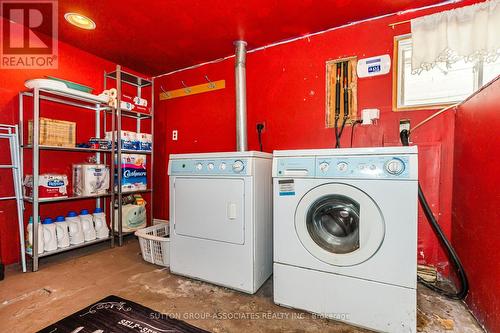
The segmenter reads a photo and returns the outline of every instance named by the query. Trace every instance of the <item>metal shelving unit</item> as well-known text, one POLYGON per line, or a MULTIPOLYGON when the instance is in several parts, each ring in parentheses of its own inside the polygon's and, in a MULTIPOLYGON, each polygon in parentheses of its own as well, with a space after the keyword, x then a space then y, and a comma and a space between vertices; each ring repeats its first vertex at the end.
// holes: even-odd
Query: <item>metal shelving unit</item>
POLYGON ((122 153, 128 153, 150 155, 149 161, 150 165, 148 172, 148 187, 152 187, 153 177, 153 169, 154 151, 153 147, 154 141, 154 83, 151 79, 147 79, 121 70, 121 66, 117 65, 115 71, 108 73, 104 71, 104 89, 107 89, 107 80, 110 79, 116 82, 117 96, 117 103, 118 107, 115 114, 116 120, 116 132, 121 134, 122 126, 122 117, 136 118, 136 132, 140 133, 142 122, 146 120, 150 120, 150 124, 152 139, 152 148, 151 152, 125 150, 121 148, 121 144, 116 144, 116 156, 118 172, 117 173, 117 189, 112 194, 111 200, 113 209, 116 195, 118 206, 117 222, 118 232, 115 233, 118 238, 118 243, 120 247, 123 243, 123 236, 131 233, 122 231, 122 196, 137 193, 150 193, 150 199, 147 204, 149 207, 149 225, 152 225, 153 217, 153 189, 149 188, 145 190, 131 191, 122 191, 121 185, 122 179, 122 153), (136 91, 136 96, 143 97, 143 88, 147 87, 151 87, 150 106, 150 114, 147 114, 121 109, 122 84, 126 84, 135 87, 136 91))
MULTIPOLYGON (((32 158, 33 192, 31 197, 25 197, 24 201, 30 203, 32 207, 33 231, 33 240, 32 253, 28 254, 32 260, 32 270, 37 272, 39 265, 39 258, 110 240, 112 248, 114 245, 114 237, 111 236, 107 238, 94 240, 39 254, 37 249, 44 244, 38 244, 38 238, 40 209, 40 205, 72 200, 77 200, 96 199, 96 207, 101 207, 101 201, 108 197, 112 196, 113 192, 106 194, 94 196, 75 196, 56 198, 39 198, 40 151, 48 150, 57 151, 95 153, 97 162, 100 162, 101 157, 101 153, 115 151, 114 142, 110 150, 73 148, 74 147, 56 147, 41 145, 39 143, 40 121, 40 110, 42 100, 74 107, 80 110, 87 110, 95 112, 95 137, 101 137, 101 116, 103 112, 113 112, 113 109, 104 103, 94 99, 77 96, 72 95, 68 93, 38 88, 19 93, 19 126, 21 153, 20 152, 22 173, 24 177, 24 154, 31 152, 32 158), (24 127, 25 123, 24 106, 24 98, 31 98, 33 105, 33 143, 30 145, 24 145, 24 127)), ((110 217, 112 231, 114 227, 114 214, 106 214, 110 217)), ((103 121, 104 131, 106 128, 106 116, 103 121)), ((114 160, 111 159, 111 171, 114 167, 114 160)), ((114 185, 114 180, 111 176, 111 189, 114 185)), ((116 123, 112 120, 112 129, 113 131, 116 123)), ((105 201, 104 200, 103 205, 106 212, 105 201)))
MULTIPOLYGON (((36 88, 19 93, 19 135, 21 167, 21 173, 24 177, 24 154, 31 153, 32 157, 33 192, 31 197, 24 197, 24 201, 32 205, 33 233, 33 239, 32 254, 28 254, 32 260, 32 270, 37 271, 39 267, 39 258, 49 256, 101 242, 110 241, 113 248, 116 234, 120 247, 123 242, 123 236, 130 233, 122 232, 122 196, 137 193, 150 193, 149 208, 150 225, 153 218, 153 190, 151 190, 153 169, 153 150, 149 151, 123 149, 112 140, 111 149, 102 149, 40 145, 39 139, 40 129, 40 110, 42 102, 47 101, 77 108, 77 109, 95 113, 95 137, 102 137, 101 133, 107 130, 107 118, 111 117, 111 133, 119 133, 122 129, 122 117, 136 119, 136 131, 140 133, 142 121, 151 121, 151 132, 153 136, 154 102, 154 90, 153 81, 128 73, 121 71, 121 67, 117 66, 115 71, 108 73, 104 72, 104 90, 108 79, 116 80, 118 105, 122 104, 121 99, 122 84, 129 84, 137 88, 137 96, 141 97, 143 88, 151 86, 151 96, 150 115, 119 108, 113 108, 98 100, 68 93, 46 89, 36 88), (110 237, 86 242, 55 250, 38 254, 38 229, 41 204, 48 204, 69 201, 95 199, 96 207, 102 207, 110 220, 111 230, 110 237), (92 196, 74 196, 54 198, 39 198, 40 151, 49 151, 75 153, 94 153, 99 164, 103 156, 104 164, 108 165, 108 155, 110 168, 110 190, 107 194, 92 196), (148 183, 149 189, 123 192, 120 185, 115 189, 114 181, 115 159, 119 162, 117 168, 121 167, 121 153, 148 155, 150 160, 148 183), (25 98, 31 99, 33 104, 33 144, 24 144, 25 113, 24 103, 25 98), (118 200, 118 228, 119 232, 115 233, 115 214, 112 207, 108 214, 106 199, 114 206, 115 196, 118 200)), ((121 168, 116 180, 121 184, 121 168)))

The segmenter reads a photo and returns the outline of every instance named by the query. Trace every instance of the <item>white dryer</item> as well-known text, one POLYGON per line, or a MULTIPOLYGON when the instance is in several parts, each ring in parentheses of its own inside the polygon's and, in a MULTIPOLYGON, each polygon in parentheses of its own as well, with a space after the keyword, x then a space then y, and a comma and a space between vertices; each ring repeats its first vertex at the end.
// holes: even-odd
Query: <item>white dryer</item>
POLYGON ((252 294, 268 279, 272 272, 272 178, 271 174, 272 154, 249 151, 241 152, 170 155, 169 169, 170 181, 170 269, 172 273, 190 277, 252 294))
POLYGON ((274 191, 274 301, 278 304, 308 311, 359 326, 384 332, 416 332, 417 209, 418 171, 417 147, 386 147, 382 148, 370 148, 282 151, 275 151, 273 163, 274 191))

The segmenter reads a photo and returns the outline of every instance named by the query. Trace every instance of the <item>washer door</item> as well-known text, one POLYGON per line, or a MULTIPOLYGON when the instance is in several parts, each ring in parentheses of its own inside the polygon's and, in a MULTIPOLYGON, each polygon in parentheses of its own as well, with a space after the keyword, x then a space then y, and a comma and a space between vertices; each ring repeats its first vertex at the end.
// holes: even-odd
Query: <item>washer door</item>
POLYGON ((359 264, 367 260, 375 254, 382 243, 385 233, 385 225, 383 217, 379 208, 373 200, 364 192, 357 188, 350 185, 338 183, 329 183, 318 186, 307 192, 298 204, 295 216, 295 226, 297 234, 302 244, 313 256, 326 263, 337 266, 351 266, 359 264))

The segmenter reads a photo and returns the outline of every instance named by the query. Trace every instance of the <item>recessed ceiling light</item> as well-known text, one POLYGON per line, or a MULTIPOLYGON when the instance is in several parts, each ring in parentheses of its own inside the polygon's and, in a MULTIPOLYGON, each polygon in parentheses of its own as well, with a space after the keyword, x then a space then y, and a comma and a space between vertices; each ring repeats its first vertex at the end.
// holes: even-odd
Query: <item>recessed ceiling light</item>
POLYGON ((93 21, 89 18, 83 15, 76 13, 67 13, 63 16, 68 22, 80 28, 88 30, 92 30, 96 28, 96 25, 94 21, 93 21))

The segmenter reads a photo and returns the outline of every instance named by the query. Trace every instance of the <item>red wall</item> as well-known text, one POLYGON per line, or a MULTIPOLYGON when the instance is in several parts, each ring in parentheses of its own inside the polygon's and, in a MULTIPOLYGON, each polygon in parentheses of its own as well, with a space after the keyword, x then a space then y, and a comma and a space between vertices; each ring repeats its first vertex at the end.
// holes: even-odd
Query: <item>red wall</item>
MULTIPOLYGON (((18 93, 25 89, 24 84, 25 80, 49 75, 77 82, 93 87, 98 92, 102 91, 104 70, 112 71, 116 66, 112 63, 59 41, 59 68, 52 70, 0 70, 0 123, 13 124, 18 122, 18 93)), ((14 201, 0 201, 0 254, 3 262, 7 264, 19 261, 19 248, 16 206, 14 201)), ((70 107, 44 102, 41 107, 41 115, 49 118, 66 120, 77 121, 77 142, 82 142, 94 135, 94 125, 95 113, 91 111, 83 111, 70 107)), ((65 173, 71 178, 71 164, 84 162, 91 154, 43 151, 40 155, 41 172, 52 172, 65 173)), ((71 202, 47 204, 41 205, 41 217, 65 214, 70 210, 78 210, 84 208, 94 209, 94 200, 84 200, 71 202)), ((0 196, 13 195, 13 190, 10 171, 0 170, 0 196)), ((8 151, 8 145, 0 143, 0 164, 8 163, 10 158, 3 153, 8 151)), ((29 174, 31 157, 30 151, 25 155, 26 161, 25 170, 29 174)), ((124 128, 128 130, 135 130, 135 124, 125 121, 124 128)), ((26 119, 32 119, 31 107, 25 114, 26 119)), ((27 210, 25 214, 25 223, 28 215, 31 211, 31 205, 27 204, 27 210)), ((26 97, 27 106, 32 105, 26 97)))
POLYGON ((498 189, 498 174, 500 162, 500 145, 498 141, 498 131, 500 127, 500 76, 494 82, 485 88, 459 107, 456 114, 453 196, 453 242, 468 274, 470 285, 470 292, 466 302, 481 323, 487 328, 488 332, 500 332, 500 253, 496 250, 500 241, 499 223, 500 219, 500 193, 498 189))
MULTIPOLYGON (((334 144, 333 130, 325 128, 325 61, 353 55, 360 58, 389 53, 392 58, 394 36, 409 33, 409 24, 398 25, 394 30, 387 24, 438 11, 433 9, 379 19, 343 28, 248 54, 247 59, 248 127, 249 149, 258 150, 256 122, 266 122, 263 137, 264 150, 269 152, 278 149, 332 148, 334 144)), ((154 83, 158 94, 160 87, 169 90, 180 88, 183 80, 188 86, 204 83, 206 74, 212 81, 226 79, 226 89, 218 91, 163 101, 157 101, 155 128, 156 137, 155 154, 155 192, 155 218, 168 219, 168 178, 167 173, 168 155, 172 153, 231 151, 235 149, 235 119, 234 58, 228 60, 157 78, 154 83), (179 141, 171 141, 171 134, 174 129, 178 129, 179 141)), ((451 221, 452 158, 454 117, 451 112, 437 118, 420 129, 412 137, 413 142, 419 146, 420 170, 420 180, 434 211, 446 233, 450 235, 451 221)), ((388 75, 358 80, 358 110, 365 108, 377 108, 381 110, 381 118, 375 126, 356 126, 354 147, 399 145, 399 118, 409 118, 414 126, 433 111, 392 112, 392 72, 388 75)), ((421 211, 419 217, 419 233, 418 256, 420 262, 436 265, 445 272, 448 262, 421 211)), ((347 129, 342 139, 342 147, 349 147, 350 129, 347 129)), ((450 9, 454 6, 446 6, 438 10, 450 9)))

